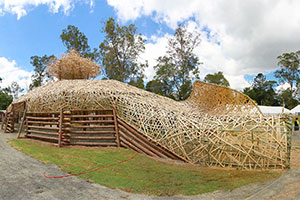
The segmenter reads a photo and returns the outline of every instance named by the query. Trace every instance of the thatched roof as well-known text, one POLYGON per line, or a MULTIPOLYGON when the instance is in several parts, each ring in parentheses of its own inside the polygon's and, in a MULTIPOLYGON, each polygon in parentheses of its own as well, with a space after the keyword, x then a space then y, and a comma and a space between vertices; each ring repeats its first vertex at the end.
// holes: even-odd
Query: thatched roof
POLYGON ((13 104, 26 101, 29 111, 34 112, 57 112, 61 109, 68 110, 89 109, 93 109, 117 107, 117 105, 139 107, 138 105, 142 106, 148 109, 163 110, 167 112, 172 112, 186 114, 197 113, 201 112, 215 114, 226 113, 234 111, 235 112, 259 112, 255 103, 248 97, 235 90, 219 86, 198 81, 195 82, 193 91, 188 100, 180 102, 143 90, 115 80, 61 80, 63 81, 52 82, 40 87, 34 89, 13 102, 13 104))

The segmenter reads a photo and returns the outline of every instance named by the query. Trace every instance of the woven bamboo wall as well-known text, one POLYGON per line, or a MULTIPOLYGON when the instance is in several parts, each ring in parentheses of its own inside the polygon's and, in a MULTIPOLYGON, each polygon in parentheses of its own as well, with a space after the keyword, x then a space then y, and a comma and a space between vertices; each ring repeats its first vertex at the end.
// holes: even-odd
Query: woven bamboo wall
POLYGON ((93 80, 65 80, 56 82, 37 88, 12 103, 15 104, 26 101, 29 112, 56 112, 61 109, 68 110, 97 109, 115 109, 119 117, 128 123, 134 125, 141 132, 150 139, 161 145, 190 162, 211 166, 237 166, 242 168, 289 167, 290 122, 287 116, 263 116, 255 103, 248 97, 237 91, 227 88, 196 81, 191 95, 187 101, 179 102, 112 80, 99 81, 93 80))

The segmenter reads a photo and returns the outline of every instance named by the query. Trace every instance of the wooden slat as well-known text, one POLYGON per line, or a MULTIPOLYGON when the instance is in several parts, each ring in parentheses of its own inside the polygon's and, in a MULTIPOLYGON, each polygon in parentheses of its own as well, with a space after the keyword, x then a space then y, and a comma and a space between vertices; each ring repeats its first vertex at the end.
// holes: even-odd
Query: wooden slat
POLYGON ((146 154, 154 157, 158 157, 158 156, 146 148, 145 147, 134 140, 126 135, 127 134, 123 133, 124 132, 120 130, 119 133, 122 139, 122 136, 125 140, 129 142, 136 147, 146 154))
POLYGON ((73 134, 115 134, 115 131, 75 131, 71 130, 70 133, 73 134))
POLYGON ((34 133, 38 134, 49 135, 58 136, 58 133, 56 132, 45 132, 43 131, 33 130, 30 129, 26 131, 29 133, 34 133))
POLYGON ((123 132, 122 136, 125 136, 123 134, 127 135, 126 134, 133 138, 135 139, 133 140, 136 140, 138 144, 140 144, 145 148, 153 152, 156 156, 157 157, 167 158, 169 157, 165 155, 158 150, 157 151, 157 146, 155 147, 151 147, 153 146, 149 145, 142 140, 140 138, 133 134, 129 131, 125 129, 122 125, 118 125, 120 126, 120 130, 118 131, 123 132))
POLYGON ((69 115, 71 119, 72 118, 97 118, 101 117, 105 118, 110 117, 111 118, 114 116, 112 115, 69 115))
POLYGON ((116 139, 117 147, 120 147, 120 143, 119 130, 118 126, 117 117, 115 109, 113 109, 114 123, 115 133, 116 139))
MULTIPOLYGON (((176 155, 171 152, 168 152, 168 150, 163 148, 159 145, 158 144, 154 144, 148 140, 148 139, 144 137, 140 137, 140 139, 141 139, 149 145, 153 147, 154 148, 159 149, 159 151, 166 155, 170 158, 175 159, 184 160, 184 159, 176 155)), ((135 134, 136 135, 137 135, 144 136, 132 127, 129 126, 129 125, 119 118, 118 117, 118 122, 127 129, 131 132, 135 134)))
POLYGON ((113 136, 106 136, 96 137, 92 137, 76 136, 75 137, 73 136, 69 139, 74 140, 78 140, 76 139, 81 140, 114 140, 117 139, 113 136))
POLYGON ((36 124, 51 125, 59 125, 59 123, 57 122, 52 122, 38 121, 31 121, 27 120, 27 123, 30 124, 36 124))
POLYGON ((120 137, 120 142, 121 146, 125 146, 126 148, 126 145, 128 149, 132 149, 137 152, 141 153, 145 153, 144 152, 140 150, 140 149, 133 145, 124 138, 122 137, 120 137))
POLYGON ((59 126, 58 141, 58 147, 61 147, 62 133, 63 135, 62 131, 63 121, 64 116, 62 115, 64 115, 63 110, 60 110, 59 121, 59 126))
POLYGON ((17 138, 21 138, 20 137, 25 121, 27 109, 26 104, 25 102, 25 108, 24 108, 22 121, 19 128, 17 136, 17 138))
POLYGON ((92 142, 94 143, 84 142, 72 142, 72 141, 68 144, 72 145, 76 145, 91 146, 116 146, 116 143, 98 143, 92 142))
POLYGON ((96 126, 88 126, 90 125, 82 126, 78 126, 74 124, 70 124, 72 128, 114 128, 114 125, 110 125, 96 126))
POLYGON ((28 116, 27 119, 34 120, 46 120, 51 121, 51 120, 55 121, 59 120, 59 117, 34 117, 28 116))
POLYGON ((36 126, 28 125, 28 128, 42 129, 47 130, 57 130, 58 132, 59 128, 60 127, 50 127, 40 126, 36 126))
POLYGON ((50 140, 56 141, 59 139, 56 137, 49 137, 37 135, 26 135, 26 137, 31 138, 41 139, 50 140))
POLYGON ((75 120, 71 120, 71 123, 88 123, 86 124, 95 123, 112 123, 115 121, 113 120, 77 120, 79 121, 75 120))

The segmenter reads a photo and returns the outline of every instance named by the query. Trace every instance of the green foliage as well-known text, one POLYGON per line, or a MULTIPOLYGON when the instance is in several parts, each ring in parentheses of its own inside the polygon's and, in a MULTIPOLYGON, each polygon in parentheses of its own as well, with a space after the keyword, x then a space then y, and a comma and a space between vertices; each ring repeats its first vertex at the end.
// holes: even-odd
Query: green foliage
POLYGON ((280 91, 278 96, 279 100, 280 103, 286 107, 286 108, 291 109, 295 107, 299 104, 299 101, 294 97, 293 96, 294 90, 290 90, 290 88, 283 90, 280 91))
POLYGON ((155 79, 150 81, 149 81, 146 86, 146 90, 157 94, 171 98, 175 98, 172 94, 172 87, 167 84, 171 84, 167 81, 163 81, 165 82, 155 79))
MULTIPOLYGON (((163 91, 152 91, 165 95, 166 93, 171 97, 177 100, 182 100, 186 99, 189 95, 192 89, 192 79, 199 79, 199 74, 198 65, 202 63, 200 63, 198 57, 194 54, 194 50, 200 43, 200 34, 196 32, 188 32, 185 26, 179 25, 173 37, 169 39, 168 44, 168 49, 166 55, 158 58, 158 64, 153 68, 156 70, 156 74, 154 78, 157 81, 154 83, 160 83, 165 85, 160 87, 163 91)), ((150 89, 152 88, 148 87, 150 89)))
POLYGON ((204 79, 204 82, 211 83, 223 86, 229 87, 230 85, 227 79, 224 77, 223 72, 220 72, 212 74, 207 74, 204 79))
MULTIPOLYGON (((6 108, 10 105, 13 100, 13 97, 7 93, 8 89, 8 88, 1 89, 1 86, 0 88, 0 110, 6 110, 6 108)), ((2 78, 0 76, 0 83, 2 82, 2 78)))
POLYGON ((139 77, 135 78, 137 79, 131 79, 128 84, 136 87, 142 89, 144 89, 145 85, 144 87, 144 82, 143 78, 139 77))
POLYGON ((261 73, 259 73, 254 79, 254 81, 251 87, 248 87, 244 89, 243 93, 247 95, 251 98, 256 101, 258 105, 275 106, 279 105, 279 103, 277 95, 273 88, 276 84, 276 82, 274 81, 270 81, 266 80, 266 77, 261 73))
POLYGON ((42 57, 36 56, 32 56, 31 59, 30 63, 35 67, 34 69, 34 73, 31 78, 32 78, 32 82, 29 87, 30 90, 37 87, 42 86, 44 82, 47 82, 50 78, 48 73, 46 69, 46 67, 50 61, 51 62, 55 57, 54 55, 49 56, 45 55, 42 57))
MULTIPOLYGON (((120 164, 105 168, 91 173, 80 175, 81 178, 88 179, 105 186, 120 189, 129 192, 150 195, 170 196, 177 195, 194 195, 221 190, 231 190, 248 184, 267 181, 278 177, 282 174, 278 172, 258 171, 228 170, 212 169, 188 164, 184 165, 174 165, 158 161, 150 158, 142 154, 138 154, 134 159, 120 164)), ((134 151, 121 148, 86 148, 82 149, 68 148, 58 148, 51 146, 43 146, 39 144, 24 140, 8 141, 14 147, 29 155, 34 158, 38 159, 45 163, 58 165, 61 169, 70 173, 76 173, 91 170, 127 159, 133 156, 135 153, 134 151)))
POLYGON ((13 99, 17 99, 19 97, 19 93, 22 92, 23 92, 24 89, 20 87, 18 83, 14 81, 13 81, 10 86, 7 86, 9 87, 3 89, 3 91, 13 97, 13 99))
POLYGON ((10 95, 6 93, 0 92, 0 110, 6 110, 7 107, 12 103, 13 99, 14 98, 10 95))
POLYGON ((69 51, 73 49, 80 53, 83 57, 88 58, 94 61, 98 58, 99 54, 98 56, 97 50, 95 47, 92 53, 90 46, 88 44, 88 39, 83 33, 79 31, 78 27, 77 27, 73 25, 68 25, 67 29, 63 29, 62 33, 60 36, 61 39, 64 45, 68 50, 69 51))
POLYGON ((141 53, 144 52, 145 48, 144 44, 146 40, 142 36, 142 35, 137 33, 137 29, 132 23, 128 26, 120 26, 112 17, 106 22, 102 31, 106 34, 105 39, 99 46, 100 51, 100 55, 104 69, 106 75, 108 79, 112 79, 117 80, 123 82, 129 82, 137 77, 144 78, 143 69, 148 65, 146 61, 145 65, 138 62, 138 58, 141 53))
POLYGON ((298 52, 284 53, 276 58, 280 59, 279 60, 278 65, 279 65, 281 69, 275 71, 275 77, 278 78, 281 83, 285 83, 285 82, 289 83, 291 91, 296 83, 298 79, 299 81, 299 77, 300 69, 299 71, 300 63, 299 57, 300 55, 300 51, 296 51, 298 52))

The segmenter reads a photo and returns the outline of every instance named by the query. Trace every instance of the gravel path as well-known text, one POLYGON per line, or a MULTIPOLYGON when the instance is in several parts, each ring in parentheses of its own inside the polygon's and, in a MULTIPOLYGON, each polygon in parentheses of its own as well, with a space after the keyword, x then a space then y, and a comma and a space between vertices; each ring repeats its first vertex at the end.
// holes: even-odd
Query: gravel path
POLYGON ((226 200, 243 199, 300 199, 300 168, 295 168, 290 170, 284 174, 278 179, 262 184, 254 184, 246 186, 228 192, 220 191, 201 195, 185 197, 181 196, 171 197, 159 197, 140 195, 127 193, 119 190, 112 189, 96 184, 90 183, 76 177, 71 177, 60 179, 48 179, 43 177, 44 170, 49 174, 63 175, 67 173, 62 171, 55 165, 48 165, 34 159, 16 150, 8 145, 7 141, 16 137, 16 134, 5 134, 0 130, 0 198, 5 200, 24 199, 28 200, 33 199, 61 199, 65 200, 90 199, 112 200, 115 199, 138 200, 156 200, 197 199, 209 200, 218 199, 226 200))

